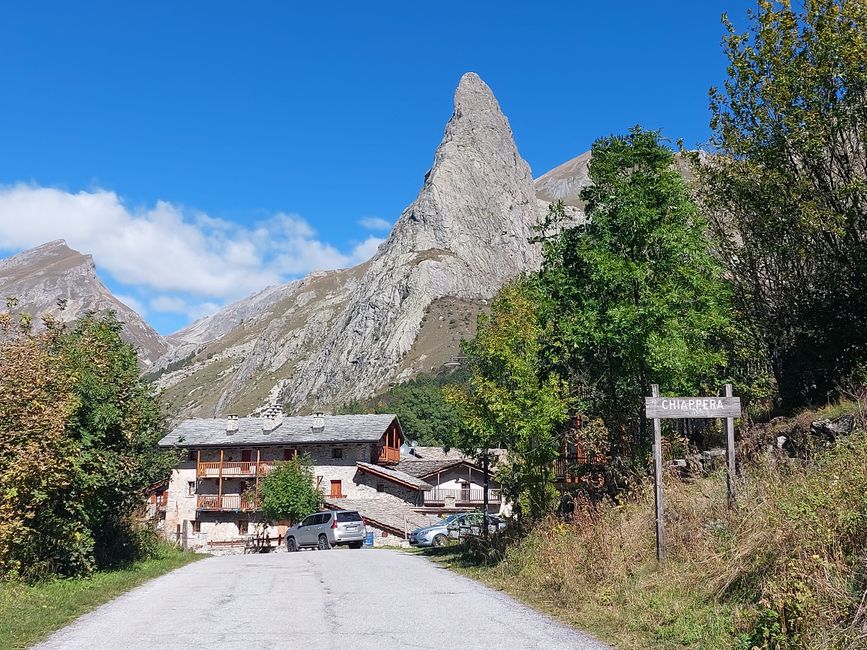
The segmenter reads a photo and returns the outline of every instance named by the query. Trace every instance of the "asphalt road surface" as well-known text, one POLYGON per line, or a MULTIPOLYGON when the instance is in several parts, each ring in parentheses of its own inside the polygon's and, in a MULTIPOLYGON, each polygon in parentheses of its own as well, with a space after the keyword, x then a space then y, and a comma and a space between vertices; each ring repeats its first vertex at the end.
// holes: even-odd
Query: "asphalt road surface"
POLYGON ((607 647, 589 636, 574 631, 492 589, 440 567, 423 557, 389 550, 341 550, 214 557, 193 563, 152 581, 91 612, 60 631, 38 647, 47 649, 154 648, 343 648, 351 650, 405 648, 445 650, 560 648, 599 649, 607 647))

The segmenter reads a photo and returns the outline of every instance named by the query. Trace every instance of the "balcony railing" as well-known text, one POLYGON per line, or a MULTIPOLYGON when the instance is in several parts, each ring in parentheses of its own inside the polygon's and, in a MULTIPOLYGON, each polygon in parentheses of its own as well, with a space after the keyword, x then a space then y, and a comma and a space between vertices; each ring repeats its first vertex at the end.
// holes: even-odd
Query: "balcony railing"
POLYGON ((380 448, 376 462, 380 464, 398 463, 400 460, 400 452, 399 448, 385 447, 380 448))
MULTIPOLYGON (((480 488, 470 489, 435 488, 425 492, 425 505, 438 504, 444 504, 446 500, 454 499, 455 503, 463 505, 470 504, 475 505, 484 503, 484 490, 480 488)), ((501 494, 499 489, 489 489, 488 499, 490 504, 499 504, 501 501, 501 494)))
POLYGON ((204 511, 255 511, 258 507, 255 498, 250 496, 235 494, 230 494, 226 495, 197 495, 197 510, 204 511))
POLYGON ((226 461, 221 464, 218 460, 213 462, 199 462, 197 466, 197 474, 198 478, 226 478, 263 476, 270 472, 274 464, 274 461, 262 461, 258 462, 252 461, 226 461))

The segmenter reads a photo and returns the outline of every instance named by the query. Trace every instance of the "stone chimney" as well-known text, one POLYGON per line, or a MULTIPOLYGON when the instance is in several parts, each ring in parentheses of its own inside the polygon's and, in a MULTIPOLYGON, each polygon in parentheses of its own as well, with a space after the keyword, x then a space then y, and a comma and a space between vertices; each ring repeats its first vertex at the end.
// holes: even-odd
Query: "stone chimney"
POLYGON ((325 427, 325 415, 321 412, 316 412, 313 416, 313 423, 311 429, 315 432, 320 432, 324 431, 325 427))
POLYGON ((238 431, 239 427, 238 416, 233 414, 226 416, 226 434, 232 434, 238 431))
POLYGON ((283 422, 284 416, 281 407, 277 406, 270 406, 265 411, 262 427, 264 433, 269 433, 279 427, 283 422))

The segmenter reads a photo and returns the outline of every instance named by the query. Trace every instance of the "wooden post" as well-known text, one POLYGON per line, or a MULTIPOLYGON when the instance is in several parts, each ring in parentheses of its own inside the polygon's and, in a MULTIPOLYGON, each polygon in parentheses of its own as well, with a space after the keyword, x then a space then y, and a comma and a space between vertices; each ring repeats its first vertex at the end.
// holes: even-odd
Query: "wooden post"
POLYGON ((218 477, 218 500, 217 505, 218 509, 222 509, 222 481, 223 461, 224 451, 222 448, 220 451, 220 461, 218 477))
POLYGON ((255 449, 257 453, 256 460, 256 467, 255 490, 256 508, 258 508, 259 490, 259 478, 261 470, 260 462, 261 462, 260 448, 255 449))
MULTIPOLYGON (((653 447, 654 469, 655 493, 656 533, 657 561, 661 563, 664 559, 664 526, 663 519, 664 515, 663 498, 663 483, 661 437, 661 422, 659 418, 653 418, 654 440, 653 447)), ((651 385, 652 397, 659 397, 659 388, 657 384, 651 385)))
MULTIPOLYGON (((729 508, 734 508, 736 501, 736 486, 735 482, 736 476, 735 448, 734 431, 734 417, 726 417, 727 447, 727 476, 728 498, 729 508)), ((725 393, 726 397, 733 397, 732 384, 725 384, 725 393)))
POLYGON ((483 461, 483 516, 482 521, 483 535, 483 539, 487 541, 489 534, 487 522, 489 503, 489 450, 485 447, 483 461))

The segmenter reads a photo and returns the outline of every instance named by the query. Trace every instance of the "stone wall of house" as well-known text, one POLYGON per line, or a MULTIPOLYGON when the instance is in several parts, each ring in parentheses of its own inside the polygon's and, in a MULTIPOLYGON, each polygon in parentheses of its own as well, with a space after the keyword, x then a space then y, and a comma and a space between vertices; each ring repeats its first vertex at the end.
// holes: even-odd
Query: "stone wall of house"
POLYGON ((421 491, 401 486, 384 478, 358 471, 353 480, 355 484, 355 493, 362 495, 356 498, 379 499, 395 496, 411 505, 424 506, 423 494, 421 491))

